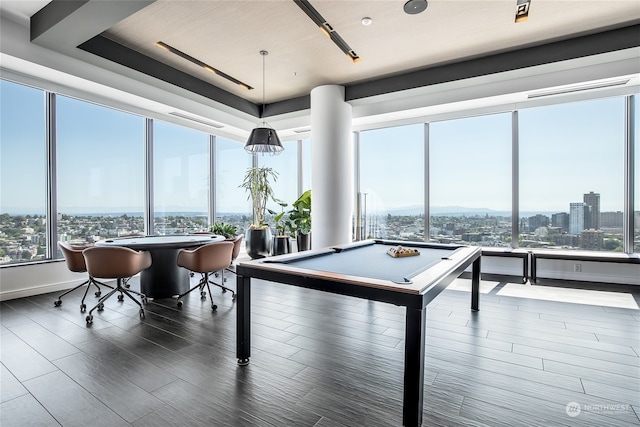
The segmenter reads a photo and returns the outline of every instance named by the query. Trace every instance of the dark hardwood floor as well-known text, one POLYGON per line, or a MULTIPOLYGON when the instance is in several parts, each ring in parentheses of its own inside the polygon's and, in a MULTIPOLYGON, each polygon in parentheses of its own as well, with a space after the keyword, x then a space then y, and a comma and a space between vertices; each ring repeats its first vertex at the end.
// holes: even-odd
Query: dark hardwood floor
MULTIPOLYGON (((399 426, 401 421, 404 310, 399 307, 256 280, 252 291, 253 346, 251 364, 240 368, 235 359, 235 307, 230 294, 212 287, 218 310, 214 313, 194 292, 179 310, 173 300, 158 300, 146 306, 146 320, 139 320, 137 305, 110 299, 89 328, 79 308, 82 290, 65 296, 61 307, 52 306, 58 293, 0 302, 1 393, 0 424, 4 426, 292 426, 300 427, 399 426)), ((502 295, 507 288, 520 285, 500 283, 481 296, 479 312, 471 312, 468 291, 447 289, 428 308, 424 409, 424 426, 640 426, 640 309, 612 307, 604 293, 601 306, 502 295)), ((630 300, 640 302, 640 293, 634 293, 630 300)), ((87 297, 90 308, 95 297, 87 297)))

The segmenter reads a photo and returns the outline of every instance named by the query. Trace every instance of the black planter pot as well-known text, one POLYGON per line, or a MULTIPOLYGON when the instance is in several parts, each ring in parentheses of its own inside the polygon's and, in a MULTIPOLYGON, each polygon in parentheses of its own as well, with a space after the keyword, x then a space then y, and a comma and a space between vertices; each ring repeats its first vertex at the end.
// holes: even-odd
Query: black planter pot
POLYGON ((301 233, 297 233, 296 236, 297 247, 299 252, 302 251, 310 250, 311 246, 311 237, 310 233, 306 234, 301 233))
POLYGON ((245 238, 246 252, 252 259, 263 258, 269 255, 271 251, 272 240, 272 236, 270 228, 263 229, 247 229, 245 233, 245 238))
POLYGON ((287 254, 292 252, 291 243, 289 236, 273 236, 272 239, 272 252, 271 250, 272 255, 276 255, 287 254))

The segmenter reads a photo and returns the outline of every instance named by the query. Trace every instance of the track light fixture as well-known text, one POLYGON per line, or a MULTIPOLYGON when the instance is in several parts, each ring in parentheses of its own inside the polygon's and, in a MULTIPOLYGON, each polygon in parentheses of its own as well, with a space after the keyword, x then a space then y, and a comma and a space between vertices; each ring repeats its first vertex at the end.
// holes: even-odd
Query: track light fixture
POLYGON ((320 29, 328 37, 354 62, 359 62, 361 58, 356 53, 344 40, 317 10, 306 0, 293 0, 308 16, 320 29))
POLYGON ((248 90, 252 90, 252 87, 217 69, 175 48, 161 41, 157 41, 155 45, 174 54, 190 62, 203 68, 207 71, 211 72, 236 84, 248 90))

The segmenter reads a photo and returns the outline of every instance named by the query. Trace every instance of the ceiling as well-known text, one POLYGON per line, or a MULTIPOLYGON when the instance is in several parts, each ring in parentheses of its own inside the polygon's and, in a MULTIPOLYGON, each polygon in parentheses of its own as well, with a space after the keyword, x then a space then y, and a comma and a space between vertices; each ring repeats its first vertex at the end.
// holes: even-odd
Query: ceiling
POLYGON ((607 43, 618 49, 639 45, 640 2, 636 0, 577 1, 573 0, 532 0, 527 20, 515 23, 516 0, 429 0, 427 10, 411 16, 403 11, 404 0, 309 0, 311 4, 361 59, 354 63, 318 27, 293 0, 156 0, 71 2, 36 0, 1 0, 0 8, 3 15, 31 26, 32 43, 77 56, 104 58, 114 65, 181 88, 256 117, 262 115, 263 95, 268 106, 265 117, 308 108, 310 91, 319 85, 335 84, 347 87, 347 101, 457 79, 547 63, 597 48, 590 35, 613 32, 607 43), (159 40, 255 89, 248 90, 156 45, 159 40), (373 20, 369 26, 361 23, 364 16, 373 20), (270 53, 264 58, 259 53, 262 49, 270 53), (266 72, 263 85, 263 58, 266 72))
POLYGON ((353 63, 292 0, 250 1, 165 1, 159 0, 112 26, 102 34, 107 38, 255 103, 260 103, 262 98, 262 58, 258 51, 267 49, 265 94, 268 103, 308 95, 313 87, 329 84, 344 85, 369 81, 414 70, 521 48, 623 25, 640 17, 640 3, 636 1, 555 1, 533 0, 528 20, 515 24, 516 0, 485 1, 429 0, 427 10, 419 14, 409 15, 403 11, 404 1, 385 0, 353 1, 310 0, 311 4, 331 25, 362 60, 353 63), (256 88, 250 92, 181 58, 155 46, 156 41, 162 41, 256 88), (374 21, 367 27, 360 22, 367 16, 374 21))

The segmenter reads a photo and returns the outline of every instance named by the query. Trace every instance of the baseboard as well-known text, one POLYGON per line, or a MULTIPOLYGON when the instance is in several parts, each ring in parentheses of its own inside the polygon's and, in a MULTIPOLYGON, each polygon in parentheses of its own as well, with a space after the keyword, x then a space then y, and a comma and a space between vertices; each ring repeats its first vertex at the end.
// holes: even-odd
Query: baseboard
POLYGON ((78 281, 65 282, 35 286, 28 288, 24 288, 16 290, 0 291, 0 301, 3 301, 32 296, 55 292, 59 292, 70 289, 75 286, 79 285, 84 280, 76 280, 78 281))

